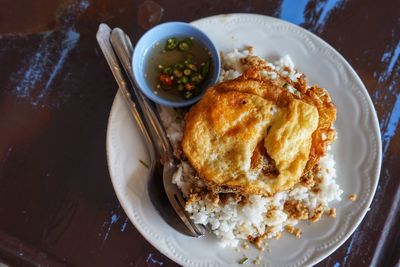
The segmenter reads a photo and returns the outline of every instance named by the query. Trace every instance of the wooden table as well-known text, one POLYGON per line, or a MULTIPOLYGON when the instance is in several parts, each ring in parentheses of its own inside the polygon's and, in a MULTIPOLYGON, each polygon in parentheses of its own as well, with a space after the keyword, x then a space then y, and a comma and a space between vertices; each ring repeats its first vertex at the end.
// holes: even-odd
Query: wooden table
POLYGON ((400 0, 309 0, 197 1, 159 0, 159 4, 151 1, 103 0, 40 0, 32 1, 2 0, 0 11, 0 247, 0 261, 17 266, 53 266, 64 265, 87 266, 175 266, 176 264, 161 254, 140 235, 127 218, 116 197, 111 184, 106 162, 105 139, 108 115, 116 92, 116 84, 95 40, 95 34, 100 21, 123 28, 136 40, 150 26, 160 22, 173 20, 190 21, 215 14, 239 12, 255 13, 278 17, 299 25, 320 36, 340 52, 356 70, 367 87, 380 119, 383 147, 383 165, 378 189, 370 210, 360 226, 344 245, 318 266, 392 266, 399 263, 400 249, 399 177, 400 173, 400 135, 398 126, 400 117, 400 0))

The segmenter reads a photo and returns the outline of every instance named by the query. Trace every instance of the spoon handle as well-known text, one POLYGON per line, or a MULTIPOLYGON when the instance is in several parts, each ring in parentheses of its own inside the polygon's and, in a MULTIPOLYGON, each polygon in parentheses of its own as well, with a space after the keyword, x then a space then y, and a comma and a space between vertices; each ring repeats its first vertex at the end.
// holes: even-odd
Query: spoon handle
POLYGON ((132 101, 131 95, 127 89, 127 85, 122 72, 117 58, 111 45, 110 41, 111 29, 105 24, 100 24, 96 37, 99 45, 102 51, 119 87, 120 93, 123 97, 129 109, 136 121, 144 137, 147 147, 149 151, 150 160, 149 167, 149 175, 153 175, 156 165, 156 159, 153 142, 147 130, 146 126, 143 121, 137 106, 133 100, 132 101))
POLYGON ((184 208, 185 202, 178 187, 172 183, 172 177, 175 172, 177 167, 172 154, 172 149, 163 127, 158 117, 148 101, 135 85, 131 64, 133 51, 129 37, 119 28, 112 29, 111 38, 111 43, 130 80, 143 115, 148 127, 149 132, 158 154, 163 162, 163 183, 166 194, 171 205, 181 220, 189 231, 189 235, 195 237, 203 236, 205 231, 204 229, 194 224, 187 213, 184 208))
POLYGON ((172 149, 163 127, 155 111, 152 107, 149 101, 139 90, 135 85, 135 82, 133 77, 132 62, 133 48, 130 40, 124 32, 124 31, 119 28, 114 28, 111 33, 111 43, 119 59, 123 66, 132 85, 134 90, 133 90, 143 114, 146 125, 147 123, 149 133, 155 147, 157 153, 163 160, 172 155, 172 149))

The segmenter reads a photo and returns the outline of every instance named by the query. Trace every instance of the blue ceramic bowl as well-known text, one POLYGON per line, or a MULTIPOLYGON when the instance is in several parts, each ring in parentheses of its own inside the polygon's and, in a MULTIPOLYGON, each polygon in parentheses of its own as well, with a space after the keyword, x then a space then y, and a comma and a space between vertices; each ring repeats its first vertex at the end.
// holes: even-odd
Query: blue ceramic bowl
POLYGON ((138 87, 146 96, 156 103, 172 107, 184 107, 196 103, 201 97, 207 88, 217 82, 219 75, 221 62, 218 50, 216 48, 207 35, 197 28, 187 23, 179 22, 168 22, 156 26, 145 33, 138 41, 134 49, 132 61, 133 76, 138 87), (150 53, 153 46, 172 36, 188 36, 193 37, 211 52, 212 70, 209 77, 203 86, 201 94, 191 99, 174 100, 166 99, 159 95, 154 93, 155 89, 150 87, 145 75, 147 61, 150 53))

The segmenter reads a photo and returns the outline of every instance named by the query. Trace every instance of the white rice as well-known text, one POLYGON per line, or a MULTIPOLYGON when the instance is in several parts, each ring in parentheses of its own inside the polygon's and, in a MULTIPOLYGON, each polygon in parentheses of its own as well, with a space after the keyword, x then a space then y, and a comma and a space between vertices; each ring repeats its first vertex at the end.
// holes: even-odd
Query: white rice
MULTIPOLYGON (((300 184, 295 185, 293 189, 277 193, 272 197, 266 197, 255 195, 250 196, 247 204, 239 204, 237 200, 231 198, 223 204, 220 200, 217 204, 206 197, 187 204, 186 209, 191 215, 192 220, 198 224, 207 225, 219 240, 219 244, 223 247, 229 246, 236 247, 241 240, 247 240, 248 236, 254 237, 266 234, 267 238, 277 237, 287 226, 294 226, 299 222, 291 218, 284 210, 284 205, 287 200, 296 200, 309 209, 311 213, 321 204, 325 212, 329 212, 331 202, 341 200, 342 191, 336 181, 335 161, 332 154, 328 154, 319 161, 320 170, 318 176, 321 180, 318 192, 314 193, 304 186, 300 184)), ((162 107, 160 115, 174 149, 179 149, 184 125, 182 116, 177 115, 174 109, 162 107)), ((231 53, 225 54, 223 58, 223 68, 220 78, 220 82, 239 77, 244 70, 244 66, 240 63, 240 59, 251 54, 249 50, 235 50, 231 53)), ((178 170, 173 177, 173 181, 183 192, 187 196, 191 187, 195 172, 189 164, 182 161, 178 170)), ((303 74, 296 71, 293 63, 289 56, 285 56, 273 64, 267 64, 273 69, 295 81, 303 74), (290 72, 284 69, 285 65, 290 68, 290 72)), ((272 80, 276 73, 270 72, 274 74, 266 73, 272 80)))

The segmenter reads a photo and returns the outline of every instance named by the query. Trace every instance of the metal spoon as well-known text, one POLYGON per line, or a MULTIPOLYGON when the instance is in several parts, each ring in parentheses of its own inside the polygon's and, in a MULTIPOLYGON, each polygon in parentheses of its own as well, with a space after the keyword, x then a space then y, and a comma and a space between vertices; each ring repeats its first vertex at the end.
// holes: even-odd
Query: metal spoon
POLYGON ((150 161, 148 177, 149 176, 153 175, 156 165, 156 156, 153 143, 135 103, 132 99, 120 68, 118 60, 114 52, 110 42, 110 37, 111 29, 105 24, 100 24, 96 37, 100 47, 113 74, 116 81, 119 87, 120 92, 124 99, 130 111, 134 117, 144 137, 147 147, 149 151, 150 161))
MULTIPOLYGON (((175 211, 186 227, 183 230, 176 216, 169 216, 172 212, 171 207, 165 205, 167 201, 164 200, 162 194, 162 188, 159 187, 152 190, 157 192, 158 202, 158 206, 162 206, 159 212, 167 222, 177 230, 185 234, 197 237, 203 235, 203 231, 198 229, 192 222, 187 214, 184 210, 185 203, 178 188, 172 184, 171 179, 177 164, 172 164, 172 149, 169 143, 162 126, 150 104, 138 90, 133 90, 134 94, 132 95, 129 93, 128 86, 125 81, 124 75, 121 71, 120 64, 115 54, 112 46, 110 42, 111 36, 111 30, 106 24, 101 24, 96 37, 110 67, 118 84, 126 102, 138 124, 144 136, 150 155, 150 163, 147 181, 155 181, 155 187, 158 187, 157 182, 162 180, 157 171, 158 160, 162 154, 166 162, 164 165, 164 172, 168 169, 169 183, 177 190, 176 194, 172 194, 171 199, 168 193, 168 200, 174 200, 171 203, 175 211)), ((132 46, 128 37, 121 31, 124 37, 128 40, 125 52, 132 55, 132 46)), ((124 60, 125 64, 128 62, 130 68, 130 60, 127 62, 125 57, 121 57, 121 61, 124 60)), ((120 53, 125 50, 118 49, 120 53)))
POLYGON ((112 29, 111 38, 111 42, 116 53, 119 58, 132 85, 135 94, 138 100, 138 104, 142 109, 144 118, 157 153, 163 161, 163 182, 165 191, 170 203, 182 221, 194 237, 199 237, 204 235, 205 231, 204 227, 194 224, 190 218, 189 214, 184 210, 185 202, 179 189, 176 185, 172 183, 172 177, 177 169, 177 165, 174 159, 172 148, 161 123, 148 100, 135 85, 131 64, 132 60, 133 48, 129 37, 119 28, 112 29))

